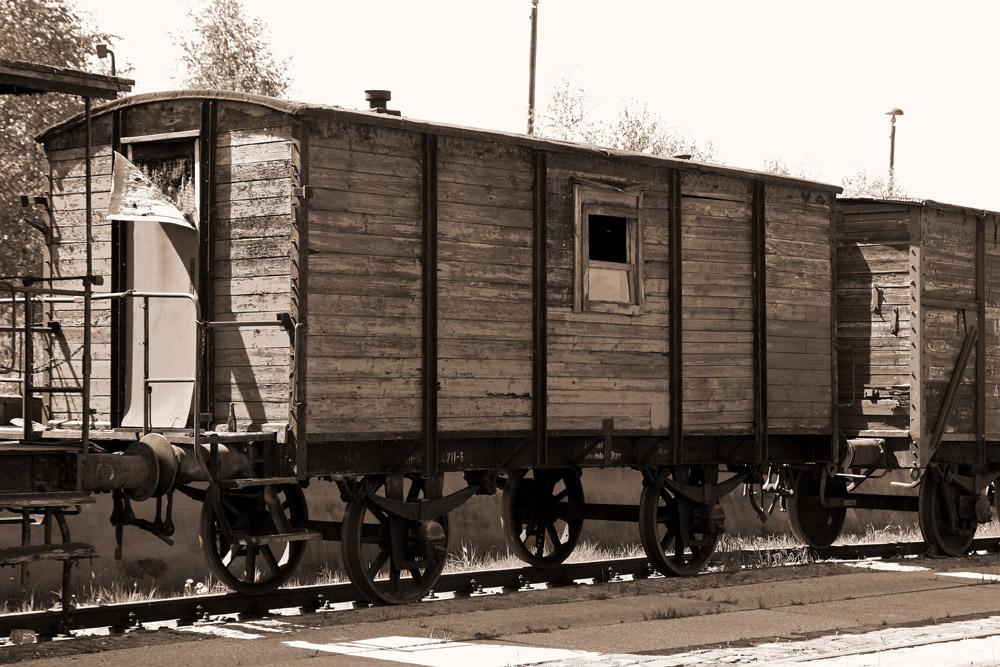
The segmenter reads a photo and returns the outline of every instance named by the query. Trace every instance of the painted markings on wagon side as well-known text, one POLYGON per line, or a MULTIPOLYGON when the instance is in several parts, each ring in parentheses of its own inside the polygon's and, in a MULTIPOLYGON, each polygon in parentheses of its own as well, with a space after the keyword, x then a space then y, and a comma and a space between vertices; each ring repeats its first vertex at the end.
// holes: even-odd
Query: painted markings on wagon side
POLYGON ((313 651, 319 651, 361 658, 368 658, 431 667, 464 667, 468 665, 479 667, 513 667, 558 661, 597 662, 606 660, 610 657, 602 653, 538 647, 494 644, 479 644, 449 641, 443 639, 391 636, 363 640, 324 644, 301 641, 287 641, 283 643, 289 646, 313 651))

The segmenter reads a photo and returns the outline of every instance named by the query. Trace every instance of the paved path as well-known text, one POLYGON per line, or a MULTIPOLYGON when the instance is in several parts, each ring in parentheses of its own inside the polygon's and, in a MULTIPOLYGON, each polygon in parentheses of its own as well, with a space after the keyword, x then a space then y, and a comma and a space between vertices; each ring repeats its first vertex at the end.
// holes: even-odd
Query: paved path
POLYGON ((820 564, 731 573, 710 574, 688 579, 655 579, 538 591, 516 595, 444 600, 411 606, 227 621, 118 636, 90 636, 32 646, 0 647, 0 663, 43 665, 182 667, 188 665, 301 665, 390 667, 396 665, 503 667, 521 665, 640 665, 648 667, 679 665, 810 663, 820 665, 895 664, 993 664, 1000 655, 1000 556, 989 555, 960 559, 907 559, 898 563, 820 564), (909 645, 923 643, 919 658, 909 645))

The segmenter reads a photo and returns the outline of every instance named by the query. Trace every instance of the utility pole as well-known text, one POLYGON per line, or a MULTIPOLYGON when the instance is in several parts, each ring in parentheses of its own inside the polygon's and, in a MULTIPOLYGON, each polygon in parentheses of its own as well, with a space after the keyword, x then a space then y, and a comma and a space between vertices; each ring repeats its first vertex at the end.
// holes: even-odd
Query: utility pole
POLYGON ((900 108, 893 108, 885 114, 891 116, 890 150, 889 165, 889 179, 888 183, 889 195, 891 197, 895 195, 894 174, 894 150, 896 129, 895 124, 897 116, 905 115, 900 108))
POLYGON ((528 118, 527 133, 531 136, 534 132, 535 102, 535 81, 536 59, 537 33, 537 26, 538 0, 532 0, 531 21, 530 56, 529 61, 529 83, 528 106, 528 118))

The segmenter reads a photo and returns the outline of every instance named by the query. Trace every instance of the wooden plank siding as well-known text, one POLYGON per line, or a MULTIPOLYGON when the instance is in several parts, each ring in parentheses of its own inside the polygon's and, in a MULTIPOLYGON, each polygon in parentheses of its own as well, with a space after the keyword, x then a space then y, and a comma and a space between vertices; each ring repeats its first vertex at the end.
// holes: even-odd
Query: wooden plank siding
POLYGON ((849 435, 908 435, 911 370, 910 343, 910 206, 886 204, 879 208, 841 207, 837 219, 837 330, 839 353, 839 377, 840 427, 849 435), (879 400, 865 400, 865 389, 879 391, 879 400), (898 332, 893 332, 894 309, 898 309, 898 332), (892 398, 895 388, 898 398, 892 398))
POLYGON ((834 419, 832 388, 834 368, 832 341, 833 268, 831 247, 833 242, 832 217, 833 197, 831 193, 780 185, 770 185, 766 187, 765 210, 766 313, 768 427, 771 432, 830 432, 834 419))
POLYGON ((601 430, 604 419, 612 419, 615 430, 664 431, 669 428, 669 266, 668 187, 664 172, 648 166, 631 164, 627 161, 554 152, 548 157, 548 359, 548 424, 550 431, 601 430), (578 179, 642 189, 643 197, 639 213, 642 232, 645 286, 644 307, 639 315, 573 311, 575 207, 572 183, 578 179))
POLYGON ((753 275, 751 210, 752 182, 695 173, 681 173, 681 199, 683 324, 682 341, 684 432, 688 434, 752 433, 754 425, 753 275))
MULTIPOLYGON (((290 134, 292 120, 286 114, 264 113, 258 106, 224 101, 220 106, 216 138, 215 199, 212 203, 214 248, 212 317, 219 320, 272 319, 290 311, 291 186, 296 174, 297 148, 290 134)), ((287 421, 289 400, 288 335, 281 329, 226 329, 213 334, 216 350, 209 395, 214 404, 214 421, 225 423, 230 402, 236 403, 236 416, 241 427, 287 421)), ((46 268, 53 276, 85 274, 85 172, 82 130, 74 129, 47 139, 46 143, 53 201, 53 237, 48 250, 51 260, 46 268)), ((109 291, 112 283, 112 225, 106 218, 111 182, 111 114, 97 115, 93 121, 92 200, 93 271, 105 280, 94 291, 109 291)), ((133 106, 126 109, 126 136, 133 137, 201 129, 201 100, 178 100, 133 106)), ((51 304, 51 317, 62 324, 63 336, 54 338, 50 364, 54 385, 79 383, 83 309, 81 304, 51 304)), ((98 422, 111 419, 111 302, 104 300, 93 302, 93 362, 91 409, 96 409, 98 422)), ((50 398, 49 419, 81 419, 80 396, 56 394, 50 398)))
MULTIPOLYGON (((241 427, 290 421, 314 443, 335 447, 337 441, 409 440, 427 443, 471 434, 528 436, 536 425, 533 410, 544 397, 548 434, 574 436, 614 433, 671 437, 671 409, 680 409, 684 436, 754 436, 758 415, 766 412, 771 433, 833 435, 832 188, 763 174, 393 118, 226 94, 175 93, 112 103, 127 118, 126 137, 201 129, 209 100, 214 104, 210 316, 216 320, 272 320, 287 312, 303 323, 301 356, 282 327, 222 329, 211 334, 210 396, 215 423, 225 421, 231 401, 241 427), (626 229, 627 261, 583 254, 578 216, 596 215, 626 229), (581 306, 583 262, 627 280, 630 302, 601 296, 581 306), (292 399, 293 351, 305 374, 296 389, 309 392, 301 412, 292 399), (767 386, 754 382, 755 355, 765 336, 767 386), (678 395, 670 396, 674 361, 681 372, 678 395), (755 279, 763 266, 767 284, 763 301, 755 279), (671 288, 679 292, 681 307, 671 314, 671 288)), ((57 236, 51 248, 54 273, 83 273, 81 131, 70 128, 49 137, 57 236)), ((110 188, 111 113, 98 112, 95 122, 94 265, 109 290, 112 270, 112 226, 103 219, 110 188)), ((94 311, 95 397, 101 410, 109 410, 113 340, 109 305, 100 303, 94 311)), ((873 326, 852 262, 884 261, 875 248, 891 247, 878 230, 859 231, 873 248, 843 261, 854 295, 843 304, 854 336, 873 326)), ((81 338, 80 304, 53 305, 69 347, 81 338)), ((934 266, 943 279, 957 279, 953 266, 962 254, 944 247, 934 266)), ((902 282, 884 290, 893 304, 906 302, 902 282)))
POLYGON ((993 440, 1000 439, 1000 244, 997 239, 1000 231, 1000 215, 993 213, 984 217, 985 233, 985 271, 986 325, 984 331, 986 335, 985 374, 985 429, 987 438, 993 440))
POLYGON ((309 435, 329 440, 339 436, 368 438, 376 434, 415 434, 421 430, 421 155, 420 136, 416 133, 337 122, 315 122, 310 125, 309 168, 312 195, 309 199, 309 310, 307 383, 309 396, 306 412, 309 435))
MULTIPOLYGON (((293 136, 292 121, 286 114, 267 113, 246 104, 220 103, 215 137, 213 267, 212 317, 217 320, 277 320, 278 314, 298 312, 292 281, 293 229, 292 186, 298 184, 299 148, 293 136)), ((214 364, 211 370, 211 393, 213 421, 225 423, 232 402, 239 428, 246 428, 289 421, 290 383, 290 339, 287 331, 277 327, 257 328, 222 328, 212 334, 214 364)))
POLYGON ((529 149, 443 136, 438 139, 437 189, 438 207, 438 391, 439 431, 528 431, 531 426, 532 339, 532 154, 529 149))
MULTIPOLYGON (((977 296, 976 277, 977 215, 970 211, 958 211, 927 207, 923 213, 920 231, 922 298, 943 297, 953 299, 975 300, 977 296)), ((923 305, 921 359, 924 377, 922 392, 924 403, 926 433, 932 433, 942 415, 942 404, 962 348, 971 328, 978 327, 978 310, 923 305)), ((973 347, 959 386, 956 400, 944 430, 945 434, 962 434, 973 440, 976 430, 977 348, 973 347)), ((990 337, 990 332, 980 330, 978 334, 990 337)))
MULTIPOLYGON (((82 276, 86 274, 86 164, 82 133, 65 136, 64 140, 46 145, 52 200, 52 234, 43 271, 46 276, 82 276)), ((44 352, 43 366, 47 371, 34 377, 34 383, 58 386, 79 386, 82 382, 82 368, 84 311, 82 303, 52 303, 42 308, 47 317, 60 323, 60 334, 36 336, 35 340, 44 352)), ((94 273, 104 278, 103 284, 94 286, 95 293, 109 292, 111 287, 111 224, 106 218, 111 185, 111 125, 109 117, 94 120, 91 154, 92 252, 94 273)), ((110 300, 99 300, 92 303, 92 354, 90 407, 99 423, 110 421, 111 389, 110 300)), ((55 393, 42 396, 49 421, 79 420, 83 419, 83 403, 80 394, 55 393)), ((58 288, 81 289, 82 281, 54 283, 58 288)))
MULTIPOLYGON (((997 214, 931 202, 882 202, 849 199, 839 205, 837 281, 838 301, 838 345, 855 350, 853 405, 841 409, 841 426, 849 436, 856 433, 876 435, 910 435, 920 457, 927 456, 921 445, 930 441, 942 413, 943 402, 969 331, 977 327, 983 345, 974 345, 958 385, 955 403, 943 430, 944 439, 974 443, 980 428, 977 402, 983 400, 982 435, 988 440, 1000 439, 1000 279, 1000 253, 993 235, 997 225, 997 214), (897 408, 861 400, 863 390, 880 389, 883 395, 895 385, 903 399, 897 408), (980 327, 977 281, 979 235, 983 235, 985 323, 980 327), (899 309, 899 332, 891 331, 891 312, 899 309), (981 350, 985 351, 981 378, 978 366, 981 350), (877 297, 879 311, 872 309, 877 297), (880 289, 873 296, 872 284, 880 289)), ((852 371, 849 354, 840 354, 840 401, 849 400, 852 371)), ((963 444, 962 454, 970 463, 976 455, 963 444)))

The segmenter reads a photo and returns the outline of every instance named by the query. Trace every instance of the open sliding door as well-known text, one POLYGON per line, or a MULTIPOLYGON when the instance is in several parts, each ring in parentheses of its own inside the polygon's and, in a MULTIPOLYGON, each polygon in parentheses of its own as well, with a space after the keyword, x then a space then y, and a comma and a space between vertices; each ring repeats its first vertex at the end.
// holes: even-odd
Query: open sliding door
MULTIPOLYGON (((118 261, 125 261, 122 288, 138 292, 197 293, 199 233, 199 159, 196 139, 178 141, 135 141, 127 144, 127 158, 164 196, 182 215, 187 224, 137 219, 123 221, 123 242, 118 261)), ((197 312, 193 301, 181 298, 149 298, 147 314, 143 298, 130 298, 123 306, 124 335, 117 338, 125 344, 122 378, 125 384, 121 427, 139 427, 143 425, 144 379, 194 378, 196 371, 197 312), (148 320, 148 370, 144 350, 147 316, 148 320)), ((194 391, 194 382, 151 382, 150 387, 150 425, 155 428, 183 428, 189 425, 194 391)), ((129 202, 122 206, 127 212, 129 202)))

